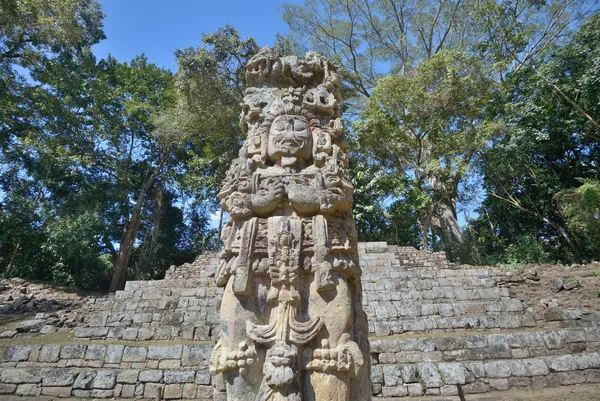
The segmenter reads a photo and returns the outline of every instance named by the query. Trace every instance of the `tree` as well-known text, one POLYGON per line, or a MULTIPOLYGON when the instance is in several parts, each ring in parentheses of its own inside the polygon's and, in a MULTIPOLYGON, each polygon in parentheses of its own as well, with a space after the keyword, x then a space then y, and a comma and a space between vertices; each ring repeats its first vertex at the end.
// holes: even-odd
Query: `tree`
POLYGON ((405 75, 392 75, 380 80, 355 126, 356 131, 361 132, 359 139, 362 149, 368 149, 369 155, 384 168, 404 180, 419 195, 412 197, 419 202, 417 206, 421 230, 421 239, 424 249, 428 248, 428 233, 431 224, 437 229, 443 240, 445 248, 451 258, 456 259, 464 258, 462 233, 458 223, 456 202, 465 176, 471 171, 473 163, 497 130, 497 125, 485 121, 486 106, 490 103, 497 85, 489 78, 489 74, 477 59, 455 52, 441 52, 405 75))
MULTIPOLYGON (((3 183, 6 184, 12 180, 6 174, 24 174, 28 177, 17 182, 20 188, 30 186, 27 190, 21 191, 19 197, 29 193, 30 198, 22 198, 24 205, 29 205, 31 212, 35 212, 36 207, 43 198, 44 186, 41 179, 50 175, 52 164, 45 158, 29 157, 22 145, 24 141, 33 141, 27 137, 41 129, 41 122, 36 120, 34 106, 39 105, 37 96, 38 88, 30 81, 50 63, 67 55, 85 57, 90 51, 91 46, 104 38, 100 5, 96 1, 82 0, 55 1, 37 0, 28 1, 6 0, 0 3, 0 144, 2 152, 1 162, 3 183)), ((21 221, 25 225, 2 245, 11 244, 10 257, 6 265, 6 271, 10 273, 25 237, 35 238, 26 232, 27 222, 21 221)))
MULTIPOLYGON (((594 16, 567 44, 550 48, 538 58, 536 69, 523 68, 506 77, 503 97, 498 100, 498 117, 504 121, 504 132, 482 159, 481 170, 484 177, 483 187, 489 195, 481 207, 480 220, 475 231, 479 233, 487 255, 498 254, 502 247, 526 235, 533 235, 555 259, 566 262, 595 256, 580 235, 573 231, 569 221, 573 216, 564 211, 565 204, 560 202, 557 193, 574 194, 575 189, 581 186, 581 180, 598 180, 599 145, 598 131, 594 124, 553 87, 559 88, 568 98, 573 99, 595 119, 600 117, 598 94, 600 90, 598 64, 600 57, 596 44, 600 36, 600 17, 594 16), (489 235, 483 233, 486 226, 490 227, 489 235)), ((562 199, 578 199, 568 196, 562 199)))

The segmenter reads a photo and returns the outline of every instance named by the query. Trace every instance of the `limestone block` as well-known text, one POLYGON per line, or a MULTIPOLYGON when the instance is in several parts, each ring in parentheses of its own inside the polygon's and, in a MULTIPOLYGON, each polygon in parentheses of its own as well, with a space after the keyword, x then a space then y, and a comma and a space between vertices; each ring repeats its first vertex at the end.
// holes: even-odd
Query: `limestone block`
POLYGON ((12 384, 0 383, 0 394, 10 394, 14 393, 17 388, 17 386, 16 384, 12 384))
POLYGON ((30 346, 11 346, 4 349, 3 357, 3 361, 15 361, 15 362, 28 360, 32 347, 30 346))
POLYGON ((40 395, 41 391, 41 389, 38 385, 34 384, 20 384, 16 389, 15 394, 21 396, 36 396, 40 395))
POLYGON ((443 364, 438 364, 438 369, 444 383, 444 384, 448 385, 465 384, 466 382, 465 373, 465 369, 461 364, 455 363, 447 363, 443 364))
POLYGON ((180 359, 182 355, 182 345, 177 345, 175 346, 149 346, 147 355, 148 359, 157 359, 161 360, 168 359, 180 359))
POLYGON ((60 345, 43 345, 41 349, 40 353, 38 357, 39 362, 58 362, 59 358, 61 347, 60 345))
POLYGON ((137 382, 140 371, 138 370, 123 370, 118 373, 118 374, 116 379, 117 383, 121 383, 134 384, 137 382))
POLYGON ((159 370, 144 370, 139 373, 139 381, 142 382, 158 382, 162 379, 163 375, 163 371, 159 370))
POLYGON ((564 355, 560 356, 544 358, 551 372, 561 372, 577 370, 579 368, 577 362, 573 356, 569 355, 564 355))
POLYGON ((42 373, 41 369, 31 368, 33 369, 0 369, 0 381, 4 383, 18 384, 27 383, 40 383, 42 379, 42 373))
POLYGON ((436 387, 440 387, 444 384, 440 375, 437 369, 437 365, 427 363, 425 364, 420 364, 418 367, 419 375, 422 380, 424 384, 427 388, 436 387))
POLYGON ((147 350, 145 347, 135 346, 125 346, 123 354, 122 361, 127 362, 142 362, 146 360, 147 356, 147 350))
POLYGON ((72 387, 75 389, 87 390, 91 390, 93 387, 93 382, 96 376, 97 372, 95 371, 84 371, 79 374, 76 379, 72 387))
POLYGON ((60 359, 83 359, 85 355, 87 347, 86 345, 78 344, 76 345, 65 345, 61 347, 60 354, 60 359))
POLYGON ((385 387, 392 387, 399 386, 403 384, 402 375, 402 368, 398 365, 385 365, 382 367, 384 383, 385 387))
POLYGON ((210 385, 211 383, 211 376, 210 371, 206 370, 200 370, 196 372, 196 383, 200 385, 210 385))
POLYGON ((511 376, 510 366, 507 361, 494 361, 485 363, 484 364, 485 373, 488 378, 506 378, 511 376))
POLYGON ((164 371, 164 383, 168 384, 181 383, 190 383, 195 381, 196 371, 164 371))
POLYGON ((78 373, 67 369, 47 369, 44 373, 42 381, 42 385, 51 387, 72 386, 74 383, 78 373))
POLYGON ((41 390, 41 395, 58 397, 63 398, 65 398, 70 397, 71 393, 71 387, 43 387, 41 390))
POLYGON ((93 381, 93 385, 92 385, 94 389, 112 389, 115 387, 117 376, 117 372, 110 370, 99 370, 96 375, 93 381))

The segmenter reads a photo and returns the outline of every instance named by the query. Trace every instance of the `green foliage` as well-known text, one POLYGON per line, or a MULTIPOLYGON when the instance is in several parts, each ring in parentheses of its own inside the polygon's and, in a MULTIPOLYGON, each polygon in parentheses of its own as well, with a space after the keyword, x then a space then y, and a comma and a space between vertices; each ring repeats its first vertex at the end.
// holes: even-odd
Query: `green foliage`
POLYGON ((577 288, 581 288, 582 286, 581 280, 579 277, 573 276, 571 276, 566 279, 566 282, 571 283, 572 283, 576 284, 577 288))
MULTIPOLYGON (((391 75, 380 80, 369 99, 360 119, 354 125, 361 148, 366 150, 368 156, 377 161, 380 167, 402 179, 408 194, 407 199, 413 202, 409 207, 417 212, 425 234, 429 225, 436 225, 443 240, 446 251, 454 260, 462 257, 462 235, 458 226, 456 204, 461 186, 472 169, 472 164, 498 130, 497 124, 485 120, 486 108, 491 101, 496 86, 479 60, 457 52, 441 52, 405 75, 391 75)), ((427 244, 427 239, 422 235, 422 241, 427 244)))
POLYGON ((524 69, 507 77, 502 94, 497 100, 498 108, 493 118, 504 122, 503 134, 483 156, 480 164, 484 190, 488 195, 480 209, 480 219, 472 224, 483 253, 489 255, 502 253, 502 248, 526 235, 534 235, 553 259, 567 263, 595 257, 598 253, 597 241, 587 238, 586 233, 596 235, 593 215, 594 183, 598 181, 598 163, 600 159, 597 131, 587 119, 548 83, 553 82, 597 120, 600 116, 600 74, 597 67, 600 56, 596 40, 600 37, 600 17, 596 16, 590 20, 573 39, 562 47, 554 47, 547 52, 545 62, 537 68, 538 73, 531 69, 524 69), (584 191, 591 202, 581 203, 584 191), (583 221, 584 214, 592 218, 587 222, 583 221), (582 181, 590 184, 582 186, 582 181))
POLYGON ((600 298, 600 289, 598 289, 596 293, 597 297, 600 298))
POLYGON ((600 277, 600 271, 595 271, 591 274, 595 277, 600 277))
POLYGON ((529 235, 530 236, 524 236, 517 239, 506 247, 504 251, 489 258, 487 262, 492 265, 499 265, 518 266, 522 264, 526 264, 547 263, 551 262, 551 256, 544 250, 542 245, 534 237, 529 235))
POLYGON ((568 229, 581 245, 587 249, 590 254, 596 255, 600 254, 600 182, 592 180, 584 180, 581 186, 572 189, 564 190, 556 194, 555 197, 558 201, 561 214, 566 220, 568 229))

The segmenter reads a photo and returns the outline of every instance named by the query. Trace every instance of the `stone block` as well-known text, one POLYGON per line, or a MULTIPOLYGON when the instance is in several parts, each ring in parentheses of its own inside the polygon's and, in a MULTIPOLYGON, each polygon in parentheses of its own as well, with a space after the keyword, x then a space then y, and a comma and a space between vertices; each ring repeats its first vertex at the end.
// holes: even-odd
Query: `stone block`
POLYGON ((413 383, 411 384, 407 384, 405 388, 406 388, 406 392, 410 397, 420 396, 424 393, 424 389, 422 385, 419 383, 413 383))
POLYGON ((132 384, 124 384, 121 390, 121 392, 120 397, 125 398, 134 398, 135 394, 135 388, 136 386, 132 384))
POLYGON ((89 390, 93 388, 92 384, 97 373, 96 371, 84 371, 79 374, 74 383, 73 386, 74 389, 89 390))
POLYGON ((29 383, 34 384, 40 383, 43 375, 41 369, 13 369, 10 368, 6 369, 0 369, 0 381, 4 383, 17 384, 29 383))
POLYGON ((67 398, 71 396, 71 388, 69 387, 43 387, 41 390, 41 395, 51 396, 56 397, 63 398, 67 398))
POLYGON ((510 376, 511 372, 510 367, 507 361, 494 361, 490 362, 484 363, 484 370, 485 368, 486 377, 491 378, 506 378, 510 376))
POLYGON ((118 373, 117 378, 117 383, 121 383, 134 384, 137 382, 138 378, 140 372, 137 370, 123 370, 118 373))
POLYGON ((72 395, 73 397, 82 398, 87 398, 91 397, 92 390, 85 390, 73 389, 72 391, 72 395))
POLYGON ((402 385, 398 385, 400 386, 390 387, 382 387, 382 393, 383 397, 399 397, 406 396, 408 393, 407 387, 402 385))
POLYGON ((211 350, 211 346, 201 345, 185 345, 182 347, 181 360, 181 365, 186 366, 207 367, 209 362, 211 350))
POLYGON ((582 370, 594 368, 600 368, 600 354, 596 353, 586 354, 573 355, 573 357, 576 361, 579 368, 582 370))
POLYGON ((211 375, 210 371, 206 370, 201 370, 196 372, 196 383, 200 385, 210 385, 211 383, 211 375))
POLYGON ((123 354, 122 361, 127 362, 142 362, 146 361, 147 355, 147 350, 145 347, 135 346, 125 346, 123 354))
POLYGON ((397 365, 384 365, 382 369, 383 370, 384 384, 385 387, 394 387, 399 386, 403 384, 401 369, 401 367, 397 365))
POLYGON ((152 383, 147 383, 144 387, 144 398, 153 399, 162 399, 164 384, 152 383))
POLYGON ((30 346, 11 346, 4 349, 3 357, 3 361, 13 361, 17 362, 22 361, 27 361, 29 357, 32 347, 30 346))
POLYGON ((488 384, 491 390, 502 391, 508 390, 509 388, 509 380, 504 378, 505 379, 490 379, 488 384))
POLYGON ((38 361, 40 362, 53 363, 58 361, 60 356, 61 349, 61 345, 43 345, 41 349, 38 357, 38 361))
POLYGON ((0 383, 0 394, 13 394, 17 388, 17 386, 16 384, 12 384, 0 383))
POLYGON ((92 389, 91 392, 90 396, 94 398, 102 398, 104 399, 109 398, 113 398, 114 396, 114 390, 110 389, 92 389))
POLYGON ((160 370, 144 370, 139 373, 139 381, 142 382, 159 382, 163 377, 163 372, 160 370))
POLYGON ((106 346, 100 345, 89 345, 87 348, 86 354, 85 355, 85 359, 90 360, 104 360, 106 352, 106 346))
POLYGON ((182 386, 179 384, 167 384, 164 388, 164 393, 163 395, 164 399, 177 399, 182 398, 182 386))
POLYGON ((21 396, 37 396, 41 393, 41 389, 38 385, 34 384, 19 384, 16 389, 15 394, 21 396))
POLYGON ((577 362, 573 356, 569 355, 564 355, 560 356, 544 358, 551 372, 560 372, 577 370, 578 366, 577 362))
POLYGON ((114 364, 119 364, 122 360, 123 353, 125 347, 122 345, 109 345, 106 350, 105 358, 105 362, 107 363, 114 364))
POLYGON ((182 355, 182 345, 176 345, 174 346, 149 346, 147 355, 148 359, 156 359, 160 360, 169 359, 181 359, 182 355))
POLYGON ((47 369, 44 373, 42 381, 43 386, 48 387, 53 387, 72 386, 74 383, 78 373, 70 370, 64 369, 47 369))
POLYGON ((97 372, 96 376, 93 381, 93 389, 113 389, 116 383, 117 373, 116 371, 108 370, 101 370, 97 372))
POLYGON ((83 359, 85 355, 87 347, 86 345, 78 344, 76 345, 66 345, 62 346, 60 353, 60 359, 83 359))
POLYGON ((446 364, 438 364, 438 370, 443 380, 444 384, 448 385, 465 384, 466 382, 465 375, 465 371, 464 367, 460 364, 456 363, 448 363, 446 364))
POLYGON ((164 383, 168 384, 183 383, 190 383, 194 382, 195 378, 195 371, 164 371, 164 383))
POLYGON ((108 327, 88 327, 90 328, 82 327, 77 327, 74 332, 74 336, 78 338, 97 338, 106 337, 108 333, 109 329, 108 327))
POLYGON ((436 387, 440 387, 444 384, 441 377, 439 373, 436 365, 425 363, 427 364, 422 364, 418 366, 419 375, 422 380, 424 384, 427 388, 436 387))
POLYGON ((182 398, 187 399, 192 399, 196 398, 197 394, 197 390, 198 386, 195 384, 187 383, 183 385, 182 398))

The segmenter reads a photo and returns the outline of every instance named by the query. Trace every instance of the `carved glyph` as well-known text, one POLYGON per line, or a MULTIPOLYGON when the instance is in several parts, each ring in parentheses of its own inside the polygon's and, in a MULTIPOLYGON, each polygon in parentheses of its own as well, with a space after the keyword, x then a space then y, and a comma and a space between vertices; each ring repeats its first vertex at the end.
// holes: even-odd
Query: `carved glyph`
POLYGON ((278 57, 270 48, 263 48, 247 65, 247 88, 240 118, 240 125, 246 136, 238 158, 233 161, 218 196, 229 216, 223 234, 224 246, 217 275, 217 285, 225 287, 221 310, 220 338, 211 356, 211 369, 214 375, 223 375, 228 401, 252 400, 257 401, 362 401, 371 399, 366 318, 361 306, 361 290, 355 227, 351 212, 353 188, 348 173, 348 153, 341 111, 340 79, 331 63, 319 54, 309 53, 302 60, 294 56, 278 57))

